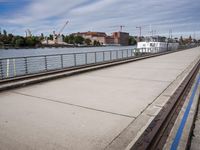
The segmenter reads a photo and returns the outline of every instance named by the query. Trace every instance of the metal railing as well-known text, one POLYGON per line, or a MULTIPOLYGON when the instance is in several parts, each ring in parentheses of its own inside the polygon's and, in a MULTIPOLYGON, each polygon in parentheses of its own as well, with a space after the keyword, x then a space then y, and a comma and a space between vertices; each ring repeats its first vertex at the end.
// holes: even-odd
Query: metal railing
POLYGON ((46 55, 32 56, 22 57, 6 58, 0 59, 0 80, 4 80, 6 79, 13 78, 21 76, 36 74, 44 72, 47 72, 55 70, 60 70, 70 68, 74 68, 78 66, 82 66, 91 65, 99 63, 103 63, 120 60, 129 58, 139 56, 150 53, 155 53, 160 52, 160 48, 149 49, 151 48, 135 49, 137 48, 133 49, 114 50, 104 51, 86 52, 76 53, 58 54, 50 55, 46 55))
POLYGON ((94 64, 107 62, 122 59, 126 59, 134 56, 134 54, 138 50, 134 49, 124 49, 122 50, 98 51, 92 52, 71 53, 63 54, 46 55, 32 56, 22 57, 6 58, 0 59, 0 80, 2 80, 22 76, 34 74, 51 71, 56 70, 58 70, 80 66, 90 65, 94 64))

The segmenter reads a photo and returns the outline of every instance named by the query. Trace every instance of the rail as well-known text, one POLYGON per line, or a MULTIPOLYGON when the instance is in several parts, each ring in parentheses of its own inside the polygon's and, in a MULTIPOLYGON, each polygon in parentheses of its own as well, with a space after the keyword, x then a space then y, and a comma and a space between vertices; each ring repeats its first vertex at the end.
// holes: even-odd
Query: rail
MULTIPOLYGON (((43 73, 56 70, 62 70, 62 69, 79 67, 83 66, 103 63, 125 59, 127 59, 138 56, 143 56, 141 55, 152 53, 156 53, 160 52, 159 48, 154 47, 156 48, 153 49, 149 48, 135 49, 137 48, 132 49, 110 50, 106 51, 84 52, 77 53, 57 54, 46 55, 32 56, 20 57, 4 58, 0 59, 0 81, 2 80, 14 78, 23 76, 36 74, 43 73)), ((184 49, 186 47, 182 48, 184 47, 180 48, 180 49, 184 49)))

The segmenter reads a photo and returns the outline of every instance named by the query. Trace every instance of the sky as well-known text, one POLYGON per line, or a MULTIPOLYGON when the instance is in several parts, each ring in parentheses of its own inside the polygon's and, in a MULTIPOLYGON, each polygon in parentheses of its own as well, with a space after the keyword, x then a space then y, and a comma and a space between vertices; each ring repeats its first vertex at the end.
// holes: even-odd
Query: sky
POLYGON ((105 32, 108 34, 120 30, 120 25, 123 25, 123 31, 128 32, 132 35, 139 35, 139 30, 137 26, 142 26, 142 35, 151 35, 153 30, 153 35, 160 35, 169 36, 169 30, 172 30, 173 36, 176 37, 182 36, 187 37, 191 35, 196 38, 200 38, 200 0, 0 0, 0 26, 1 30, 5 29, 9 32, 14 34, 25 35, 25 30, 30 29, 33 35, 39 35, 43 32, 46 36, 54 31, 58 32, 63 26, 66 21, 70 21, 64 30, 62 34, 68 34, 76 32, 93 31, 98 31, 105 32))

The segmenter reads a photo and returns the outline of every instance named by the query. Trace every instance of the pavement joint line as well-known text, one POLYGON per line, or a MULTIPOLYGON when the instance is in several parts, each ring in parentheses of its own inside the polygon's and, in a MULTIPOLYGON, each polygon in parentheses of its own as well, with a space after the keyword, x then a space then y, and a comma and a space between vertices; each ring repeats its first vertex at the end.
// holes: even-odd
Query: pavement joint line
POLYGON ((136 119, 136 117, 129 115, 122 114, 108 111, 103 110, 99 109, 97 109, 89 107, 79 105, 70 103, 57 100, 46 98, 41 97, 37 96, 30 95, 28 94, 24 94, 19 92, 13 91, 11 92, 10 90, 10 94, 11 93, 17 94, 30 97, 37 98, 42 100, 47 101, 58 103, 72 106, 81 108, 91 110, 100 112, 114 115, 125 117, 129 118, 136 119))
MULTIPOLYGON (((165 81, 157 80, 143 79, 136 78, 128 77, 118 77, 116 78, 125 79, 123 78, 128 79, 132 80, 130 79, 141 81, 155 82, 156 82, 170 83, 172 81, 165 81)), ((96 77, 109 78, 113 78, 113 76, 101 76, 95 75, 96 77)), ((87 75, 85 76, 92 77, 93 77, 93 75, 87 75)))

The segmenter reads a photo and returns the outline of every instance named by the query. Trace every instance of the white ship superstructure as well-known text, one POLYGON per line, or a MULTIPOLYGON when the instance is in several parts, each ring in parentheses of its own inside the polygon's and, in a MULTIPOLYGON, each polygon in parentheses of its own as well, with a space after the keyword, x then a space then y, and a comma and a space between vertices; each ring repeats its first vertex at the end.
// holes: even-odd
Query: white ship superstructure
POLYGON ((178 49, 179 43, 177 42, 173 39, 168 39, 164 37, 156 36, 152 37, 147 37, 143 38, 141 42, 138 42, 137 47, 141 52, 150 52, 152 53, 165 51, 170 50, 174 50, 178 49))

